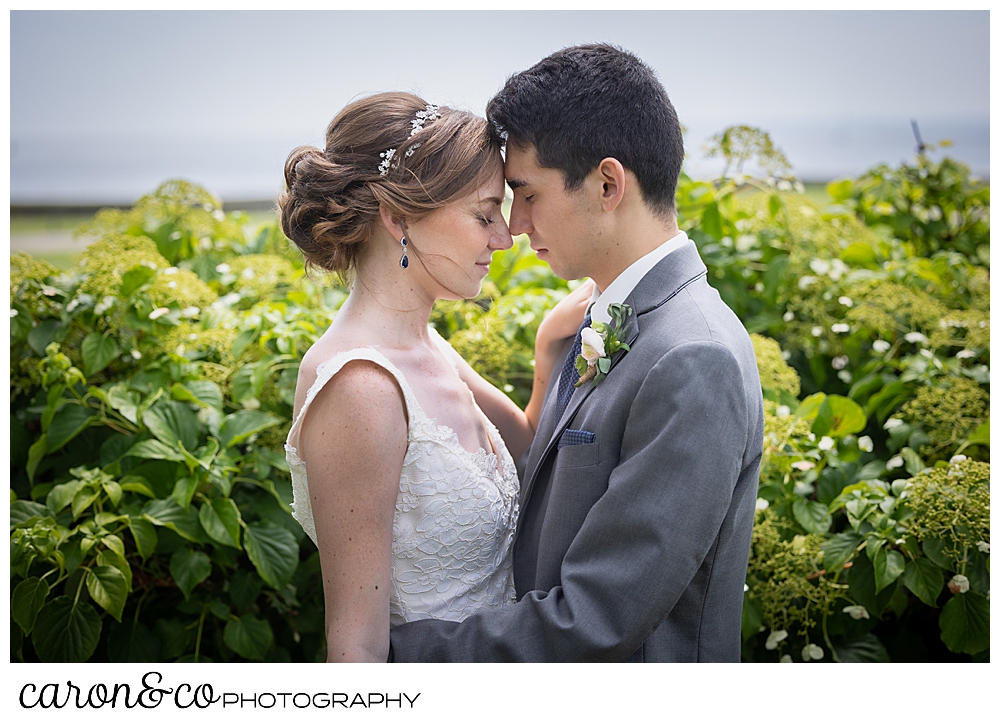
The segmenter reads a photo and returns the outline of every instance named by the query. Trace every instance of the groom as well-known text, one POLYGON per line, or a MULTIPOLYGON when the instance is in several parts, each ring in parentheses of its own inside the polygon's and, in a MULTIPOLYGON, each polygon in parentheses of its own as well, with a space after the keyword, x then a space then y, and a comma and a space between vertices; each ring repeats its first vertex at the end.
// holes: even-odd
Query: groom
POLYGON ((488 106, 487 115, 507 145, 505 173, 514 195, 510 216, 511 234, 528 234, 533 248, 562 279, 592 278, 598 288, 585 324, 613 321, 608 305, 624 302, 631 310, 617 337, 628 345, 603 363, 607 375, 575 387, 581 335, 567 342, 566 364, 555 370, 521 480, 520 516, 513 557, 517 604, 478 613, 459 623, 436 620, 417 621, 392 629, 390 659, 397 661, 739 661, 743 591, 754 515, 763 426, 761 389, 752 345, 741 323, 707 283, 706 269, 693 242, 678 228, 673 199, 683 157, 682 131, 668 97, 651 70, 632 55, 605 44, 563 49, 511 78, 488 106))

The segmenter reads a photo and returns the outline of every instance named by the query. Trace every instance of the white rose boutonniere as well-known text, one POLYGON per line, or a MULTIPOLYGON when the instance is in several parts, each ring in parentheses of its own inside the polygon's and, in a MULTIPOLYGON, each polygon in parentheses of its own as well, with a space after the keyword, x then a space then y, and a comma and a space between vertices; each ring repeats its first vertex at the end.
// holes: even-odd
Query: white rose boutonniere
POLYGON ((618 303, 609 305, 608 313, 611 318, 611 324, 596 322, 581 331, 581 352, 574 361, 580 378, 574 386, 579 387, 592 380, 596 387, 604 378, 610 370, 613 356, 619 353, 627 353, 630 349, 629 345, 619 340, 624 336, 632 310, 630 306, 618 303))

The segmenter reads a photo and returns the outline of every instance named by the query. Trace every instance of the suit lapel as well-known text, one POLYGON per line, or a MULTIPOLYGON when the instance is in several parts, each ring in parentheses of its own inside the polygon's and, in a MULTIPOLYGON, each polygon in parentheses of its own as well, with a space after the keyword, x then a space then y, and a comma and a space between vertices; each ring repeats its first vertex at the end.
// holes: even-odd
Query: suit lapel
MULTIPOLYGON (((640 323, 639 319, 642 315, 662 306, 689 284, 706 274, 707 270, 700 258, 695 244, 691 242, 665 257, 642 278, 625 302, 634 309, 625 342, 631 347, 638 341, 640 323)), ((548 457, 556 448, 560 437, 571 421, 582 404, 596 388, 592 382, 575 390, 559 420, 553 424, 553 418, 556 394, 548 394, 544 404, 539 426, 525 470, 525 478, 522 482, 520 503, 523 514, 540 470, 548 457), (541 453, 535 454, 535 446, 545 439, 541 453)), ((630 352, 618 354, 612 361, 610 373, 630 352)), ((558 379, 556 375, 548 391, 558 379)))

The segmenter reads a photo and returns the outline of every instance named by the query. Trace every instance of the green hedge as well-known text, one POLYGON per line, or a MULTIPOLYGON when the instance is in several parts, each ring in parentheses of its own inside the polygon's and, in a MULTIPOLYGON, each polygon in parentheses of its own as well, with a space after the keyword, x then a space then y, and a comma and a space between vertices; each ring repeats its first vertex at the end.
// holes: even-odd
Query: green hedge
MULTIPOLYGON (((24 254, 11 255, 11 517, 12 661, 319 661, 325 658, 322 590, 316 549, 289 515, 290 485, 282 447, 290 422, 298 362, 346 297, 344 287, 311 281, 276 224, 252 230, 244 214, 223 212, 220 201, 196 185, 171 180, 127 211, 103 210, 79 232, 92 240, 77 267, 66 273, 24 254)), ((710 268, 710 281, 753 333, 765 396, 766 435, 757 518, 744 603, 745 660, 988 660, 989 522, 989 312, 988 191, 959 164, 920 157, 916 163, 829 185, 832 203, 822 207, 795 189, 793 179, 728 177, 705 183, 682 177, 678 192, 680 219, 710 268)), ((570 288, 533 255, 523 239, 496 260, 478 300, 438 303, 431 321, 462 355, 522 406, 530 395, 533 338, 542 317, 570 288)), ((764 168, 783 170, 767 135, 746 127, 719 136, 716 151, 738 170, 755 153, 764 168)))

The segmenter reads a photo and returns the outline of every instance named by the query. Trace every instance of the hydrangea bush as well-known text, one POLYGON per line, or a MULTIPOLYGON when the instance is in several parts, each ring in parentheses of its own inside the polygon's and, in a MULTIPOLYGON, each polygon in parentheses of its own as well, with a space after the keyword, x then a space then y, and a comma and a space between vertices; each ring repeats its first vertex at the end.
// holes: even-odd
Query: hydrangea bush
MULTIPOLYGON (((24 254, 11 255, 11 659, 31 661, 317 661, 325 659, 322 591, 316 549, 290 515, 290 484, 282 446, 290 424, 299 361, 347 296, 342 284, 311 279, 275 223, 252 230, 244 213, 225 213, 218 199, 194 184, 171 180, 127 210, 104 210, 78 231, 91 242, 77 267, 67 273, 24 254)), ((830 186, 832 204, 823 207, 801 193, 780 150, 758 129, 738 126, 713 139, 726 164, 725 177, 709 183, 682 177, 678 190, 680 220, 710 268, 709 280, 752 332, 765 398, 765 437, 757 515, 744 602, 744 660, 824 662, 989 659, 989 278, 988 191, 951 160, 882 170, 830 186), (762 179, 743 174, 750 166, 763 170, 762 179)), ((437 303, 430 321, 478 370, 523 406, 530 396, 533 340, 542 317, 572 286, 555 277, 520 238, 510 251, 497 255, 479 299, 437 303)))

